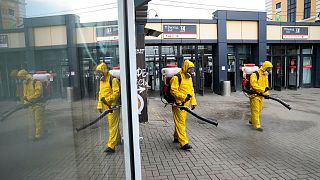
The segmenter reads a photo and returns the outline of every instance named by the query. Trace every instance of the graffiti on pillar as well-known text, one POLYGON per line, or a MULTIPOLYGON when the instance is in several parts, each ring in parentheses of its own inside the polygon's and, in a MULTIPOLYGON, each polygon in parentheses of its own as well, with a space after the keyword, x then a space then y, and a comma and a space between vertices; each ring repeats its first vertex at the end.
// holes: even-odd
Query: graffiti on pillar
POLYGON ((137 71, 137 83, 138 89, 137 87, 138 95, 138 110, 139 116, 143 110, 144 109, 145 103, 141 95, 145 90, 146 92, 147 85, 148 87, 148 82, 147 78, 148 74, 147 70, 145 69, 138 68, 137 71))

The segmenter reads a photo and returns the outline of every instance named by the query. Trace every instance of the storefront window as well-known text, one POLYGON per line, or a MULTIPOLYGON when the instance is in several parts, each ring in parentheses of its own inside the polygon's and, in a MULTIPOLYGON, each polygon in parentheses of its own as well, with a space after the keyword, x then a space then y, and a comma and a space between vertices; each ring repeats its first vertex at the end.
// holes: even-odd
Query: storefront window
POLYGON ((302 54, 312 54, 312 46, 307 47, 309 46, 304 46, 302 49, 302 54))
POLYGON ((287 55, 293 55, 300 54, 299 50, 299 46, 294 45, 290 45, 288 46, 287 47, 287 53, 286 51, 287 55))

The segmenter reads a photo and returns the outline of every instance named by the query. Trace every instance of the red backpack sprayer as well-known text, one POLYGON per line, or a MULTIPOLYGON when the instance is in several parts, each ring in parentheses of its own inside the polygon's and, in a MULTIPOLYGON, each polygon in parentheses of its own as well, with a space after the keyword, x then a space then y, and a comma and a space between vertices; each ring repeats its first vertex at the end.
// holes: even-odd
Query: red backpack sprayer
POLYGON ((162 92, 161 101, 165 104, 165 108, 168 105, 176 106, 178 107, 182 110, 184 110, 192 115, 197 118, 208 123, 218 126, 218 124, 217 120, 207 118, 200 116, 192 111, 189 107, 184 106, 184 102, 182 105, 177 105, 175 101, 175 99, 171 93, 171 88, 170 81, 173 76, 177 76, 178 77, 179 85, 180 86, 182 79, 180 74, 179 73, 181 69, 176 66, 178 65, 168 64, 167 67, 162 69, 162 76, 163 74, 162 80, 164 83, 162 90, 162 92), (164 98, 166 102, 163 101, 164 98))
POLYGON ((280 99, 266 95, 262 94, 263 93, 258 93, 251 89, 250 82, 250 76, 254 73, 256 74, 257 78, 258 81, 259 79, 259 75, 258 71, 259 67, 254 64, 244 64, 244 66, 240 68, 243 72, 242 89, 242 90, 247 97, 254 96, 261 96, 265 98, 266 99, 270 99, 278 102, 284 106, 288 109, 291 110, 291 106, 280 99))

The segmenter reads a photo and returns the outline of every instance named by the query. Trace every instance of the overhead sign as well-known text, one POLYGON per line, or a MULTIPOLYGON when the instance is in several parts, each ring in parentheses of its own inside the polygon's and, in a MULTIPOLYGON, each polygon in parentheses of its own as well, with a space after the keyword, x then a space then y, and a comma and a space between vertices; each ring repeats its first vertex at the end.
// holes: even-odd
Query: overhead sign
POLYGON ((0 37, 0 48, 7 48, 8 46, 8 35, 1 34, 0 37))
POLYGON ((117 41, 119 39, 118 34, 118 26, 100 26, 102 27, 97 27, 96 30, 97 41, 117 41))
POLYGON ((197 30, 196 25, 163 25, 163 32, 164 38, 184 38, 193 39, 197 38, 197 30))
POLYGON ((309 38, 308 31, 308 27, 282 27, 282 38, 285 39, 304 39, 309 38))

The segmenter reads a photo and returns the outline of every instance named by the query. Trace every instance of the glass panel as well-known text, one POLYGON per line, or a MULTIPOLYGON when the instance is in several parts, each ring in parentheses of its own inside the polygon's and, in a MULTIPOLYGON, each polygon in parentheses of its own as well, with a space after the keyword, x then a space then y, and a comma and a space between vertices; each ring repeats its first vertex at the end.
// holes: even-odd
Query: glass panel
POLYGON ((289 55, 293 55, 300 54, 299 51, 299 50, 298 46, 292 45, 288 46, 287 47, 287 54, 289 55))
POLYGON ((311 84, 312 67, 312 57, 303 57, 303 84, 311 84))
POLYGON ((176 64, 176 66, 178 62, 177 61, 178 51, 177 46, 164 46, 160 47, 162 48, 162 56, 164 60, 165 66, 168 64, 176 64))
POLYGON ((159 53, 158 46, 147 46, 145 47, 146 51, 146 65, 148 73, 149 73, 148 77, 148 81, 149 89, 152 90, 158 90, 160 89, 159 72, 159 56, 158 51, 159 53))
POLYGON ((302 54, 312 54, 312 48, 308 49, 302 49, 302 54))
POLYGON ((280 56, 274 56, 273 59, 274 68, 273 72, 275 73, 273 73, 274 79, 274 88, 277 90, 281 90, 281 88, 283 85, 284 77, 283 79, 284 75, 283 58, 280 56))
POLYGON ((296 88, 297 86, 297 57, 295 56, 288 56, 288 88, 296 88))

